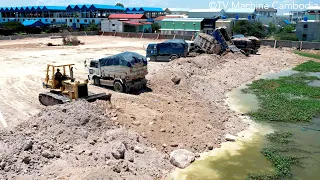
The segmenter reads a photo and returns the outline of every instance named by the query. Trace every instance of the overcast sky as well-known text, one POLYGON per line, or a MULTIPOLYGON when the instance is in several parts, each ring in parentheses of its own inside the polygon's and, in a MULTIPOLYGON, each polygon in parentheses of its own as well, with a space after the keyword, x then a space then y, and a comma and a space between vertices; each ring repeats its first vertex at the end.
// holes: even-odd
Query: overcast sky
POLYGON ((209 0, 197 0, 199 1, 191 0, 0 0, 0 7, 15 6, 22 6, 53 5, 59 5, 82 4, 101 4, 114 5, 118 2, 122 3, 127 7, 136 6, 153 7, 157 7, 168 8, 166 7, 176 8, 180 7, 181 8, 211 8, 215 7, 221 9, 234 9, 240 7, 256 7, 265 4, 270 7, 277 7, 279 12, 284 12, 289 11, 293 8, 295 11, 296 9, 301 10, 309 4, 314 6, 316 5, 320 6, 320 0, 258 0, 236 0, 232 1, 226 0, 217 0, 213 1, 209 0), (292 4, 300 5, 300 8, 294 8, 292 4))

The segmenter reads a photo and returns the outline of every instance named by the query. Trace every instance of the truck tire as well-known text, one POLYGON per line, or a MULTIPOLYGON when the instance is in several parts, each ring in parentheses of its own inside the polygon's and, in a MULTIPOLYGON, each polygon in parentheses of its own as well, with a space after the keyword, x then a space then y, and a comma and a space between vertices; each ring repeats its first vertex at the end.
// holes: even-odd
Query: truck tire
POLYGON ((151 56, 150 59, 150 61, 154 62, 158 60, 157 59, 155 56, 151 56))
POLYGON ((116 81, 114 84, 114 91, 122 93, 125 92, 125 87, 120 81, 116 81))
POLYGON ((100 86, 100 79, 97 77, 93 77, 94 85, 99 86, 100 86))
POLYGON ((170 61, 172 61, 178 58, 176 55, 174 55, 170 57, 170 61))

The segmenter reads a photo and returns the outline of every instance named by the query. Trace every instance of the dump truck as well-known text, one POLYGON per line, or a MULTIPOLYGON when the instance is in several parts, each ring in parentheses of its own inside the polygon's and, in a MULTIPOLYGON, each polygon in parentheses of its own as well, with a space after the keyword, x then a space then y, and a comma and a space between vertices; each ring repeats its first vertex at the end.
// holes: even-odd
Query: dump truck
POLYGON ((106 86, 113 87, 116 92, 129 92, 133 90, 137 90, 146 87, 147 79, 146 81, 145 77, 148 73, 146 57, 134 52, 124 52, 119 54, 111 56, 98 59, 94 59, 90 60, 89 65, 85 65, 88 69, 89 74, 88 79, 93 81, 93 84, 97 86, 106 86))
POLYGON ((171 61, 178 58, 182 57, 186 57, 188 54, 189 46, 187 42, 185 40, 181 39, 174 39, 172 40, 168 40, 161 43, 155 44, 149 44, 146 51, 146 57, 151 61, 171 61))
POLYGON ((253 54, 257 54, 259 47, 260 49, 261 44, 259 39, 253 36, 246 36, 242 34, 238 34, 231 37, 231 39, 235 46, 239 47, 238 48, 243 50, 248 53, 253 54))
POLYGON ((45 106, 50 106, 54 105, 68 103, 73 101, 71 100, 75 100, 82 99, 91 102, 98 100, 104 100, 111 101, 111 94, 102 93, 98 94, 95 94, 88 91, 88 80, 81 81, 77 80, 73 77, 73 68, 74 64, 70 64, 58 65, 48 64, 46 70, 46 76, 42 84, 45 89, 50 90, 46 92, 40 93, 38 98, 41 104, 45 106), (60 74, 59 79, 57 74, 60 74))
POLYGON ((237 37, 232 39, 228 34, 225 28, 216 28, 212 33, 213 34, 209 35, 204 33, 200 33, 195 37, 195 41, 196 47, 201 49, 202 50, 206 53, 213 54, 222 54, 223 52, 230 51, 234 53, 240 53, 240 52, 246 55, 252 54, 256 54, 257 53, 259 48, 260 48, 260 42, 258 38, 252 37, 245 37, 241 38, 237 37))

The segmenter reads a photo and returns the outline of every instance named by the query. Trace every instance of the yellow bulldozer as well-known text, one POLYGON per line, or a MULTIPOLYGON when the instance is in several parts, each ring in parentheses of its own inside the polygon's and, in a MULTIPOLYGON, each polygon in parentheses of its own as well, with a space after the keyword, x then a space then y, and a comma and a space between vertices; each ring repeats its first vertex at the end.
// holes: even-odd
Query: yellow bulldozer
POLYGON ((42 86, 46 89, 49 89, 49 92, 39 93, 39 100, 42 105, 49 106, 71 102, 73 100, 83 99, 89 102, 93 102, 97 100, 104 100, 111 101, 111 94, 102 93, 98 94, 93 94, 88 91, 88 80, 82 81, 75 80, 73 76, 73 68, 74 64, 70 64, 58 65, 48 64, 47 66, 45 79, 42 86))

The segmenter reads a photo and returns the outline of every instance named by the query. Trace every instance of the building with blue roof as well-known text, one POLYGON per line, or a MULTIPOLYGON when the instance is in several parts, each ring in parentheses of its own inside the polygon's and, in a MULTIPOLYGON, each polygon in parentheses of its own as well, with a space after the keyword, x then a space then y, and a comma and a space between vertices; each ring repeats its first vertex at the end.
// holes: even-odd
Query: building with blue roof
POLYGON ((161 8, 157 7, 128 7, 124 9, 127 14, 143 14, 148 18, 157 18, 157 17, 165 15, 165 11, 161 8))
POLYGON ((75 29, 78 28, 84 28, 91 23, 100 24, 102 20, 106 19, 110 14, 121 13, 125 13, 125 8, 118 6, 107 5, 93 4, 74 4, 76 5, 62 6, 34 6, 12 7, 0 7, 0 23, 3 22, 17 21, 22 23, 26 21, 38 21, 52 25, 57 26, 66 25, 75 29))

